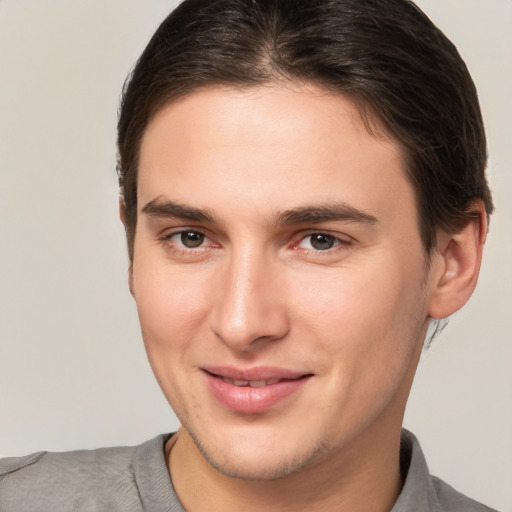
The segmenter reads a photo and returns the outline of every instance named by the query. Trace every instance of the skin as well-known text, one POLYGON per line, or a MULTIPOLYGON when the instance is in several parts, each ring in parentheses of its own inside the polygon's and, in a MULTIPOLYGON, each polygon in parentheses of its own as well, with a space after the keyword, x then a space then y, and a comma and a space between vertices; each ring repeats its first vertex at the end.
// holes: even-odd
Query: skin
POLYGON ((156 378, 183 426, 167 452, 170 472, 179 497, 187 510, 316 510, 389 511, 401 490, 398 453, 402 418, 429 319, 448 316, 463 305, 474 289, 486 227, 481 204, 473 204, 482 217, 455 236, 439 233, 439 245, 428 266, 418 230, 414 190, 404 174, 401 147, 388 137, 369 134, 353 102, 310 85, 274 84, 242 91, 228 88, 211 88, 196 92, 162 109, 148 125, 141 145, 138 192, 139 213, 129 285, 137 304, 145 346, 156 378), (245 370, 263 366, 281 367, 308 376, 298 390, 262 412, 249 413, 231 410, 212 396, 204 370, 216 364, 245 370))

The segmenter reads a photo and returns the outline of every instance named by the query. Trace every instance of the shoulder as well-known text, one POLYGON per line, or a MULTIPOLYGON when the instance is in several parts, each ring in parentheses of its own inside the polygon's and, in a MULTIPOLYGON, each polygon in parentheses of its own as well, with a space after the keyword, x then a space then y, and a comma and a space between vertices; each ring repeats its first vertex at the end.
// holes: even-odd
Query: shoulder
POLYGON ((6 475, 12 473, 37 462, 40 458, 44 456, 47 452, 38 452, 22 457, 16 457, 4 458, 0 459, 0 479, 6 475))
POLYGON ((405 512, 411 510, 419 512, 496 512, 496 511, 460 493, 437 477, 430 475, 426 461, 418 441, 413 434, 404 429, 402 432, 400 457, 402 474, 404 479, 404 486, 392 512, 405 512))
POLYGON ((462 494, 440 479, 432 475, 431 480, 431 484, 441 508, 440 509, 444 511, 457 512, 497 512, 496 510, 488 507, 462 494))
POLYGON ((14 511, 18 512, 42 510, 120 510, 133 511, 141 509, 130 505, 134 503, 140 503, 134 478, 132 461, 135 447, 118 447, 57 453, 41 452, 18 458, 8 458, 0 460, 0 511, 5 512, 14 511))

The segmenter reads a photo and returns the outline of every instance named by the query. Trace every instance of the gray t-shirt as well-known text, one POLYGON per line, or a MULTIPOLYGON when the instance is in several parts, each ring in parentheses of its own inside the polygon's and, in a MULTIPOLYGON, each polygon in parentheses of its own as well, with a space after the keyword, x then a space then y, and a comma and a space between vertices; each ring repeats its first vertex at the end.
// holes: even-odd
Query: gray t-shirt
MULTIPOLYGON (((161 435, 136 447, 120 447, 59 453, 41 452, 19 458, 0 459, 0 512, 184 512, 173 487, 165 461, 164 446, 170 435, 161 435)), ((391 512, 493 512, 493 510, 464 496, 437 478, 430 476, 426 462, 417 439, 409 432, 403 429, 401 449, 401 468, 406 480, 401 493, 391 512)))

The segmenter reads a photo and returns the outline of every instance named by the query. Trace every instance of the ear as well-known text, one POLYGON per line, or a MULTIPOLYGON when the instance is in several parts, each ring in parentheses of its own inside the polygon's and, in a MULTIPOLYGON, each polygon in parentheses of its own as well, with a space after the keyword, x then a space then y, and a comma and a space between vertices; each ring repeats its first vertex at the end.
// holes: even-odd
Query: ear
POLYGON ((126 226, 126 206, 125 202, 124 197, 125 196, 121 195, 119 197, 119 217, 123 225, 126 226))
POLYGON ((135 299, 134 288, 133 269, 133 263, 131 263, 129 264, 128 273, 128 283, 130 292, 133 298, 134 297, 135 299))
MULTIPOLYGON (((123 195, 119 195, 119 217, 124 226, 126 227, 126 206, 123 195)), ((133 262, 130 262, 128 270, 128 283, 130 292, 132 296, 134 296, 133 277, 133 262)))
POLYGON ((454 234, 443 232, 438 235, 437 249, 432 256, 432 289, 429 302, 429 317, 436 319, 445 318, 451 315, 464 306, 471 296, 475 288, 479 274, 483 249, 487 232, 487 216, 483 202, 478 199, 471 203, 469 210, 475 216, 460 231, 454 234))

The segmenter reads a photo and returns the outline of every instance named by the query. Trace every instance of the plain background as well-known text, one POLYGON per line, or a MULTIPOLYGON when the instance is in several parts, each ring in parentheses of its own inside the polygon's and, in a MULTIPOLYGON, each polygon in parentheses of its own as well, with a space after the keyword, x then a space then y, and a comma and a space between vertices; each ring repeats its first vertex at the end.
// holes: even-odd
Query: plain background
MULTIPOLYGON (((117 219, 117 192, 115 170, 115 130, 118 100, 124 77, 158 24, 177 2, 153 0, 0 0, 0 455, 19 455, 43 449, 62 450, 122 444, 137 444, 158 433, 176 429, 177 422, 153 379, 142 345, 136 312, 126 284, 127 260, 122 228, 117 219)), ((512 337, 509 329, 512 301, 512 181, 511 121, 512 65, 512 0, 421 0, 420 5, 457 45, 472 72, 479 91, 488 133, 490 157, 489 174, 497 209, 492 221, 479 287, 466 309, 455 315, 432 349, 422 359, 404 423, 420 438, 432 471, 466 493, 502 511, 512 511, 512 337)))

